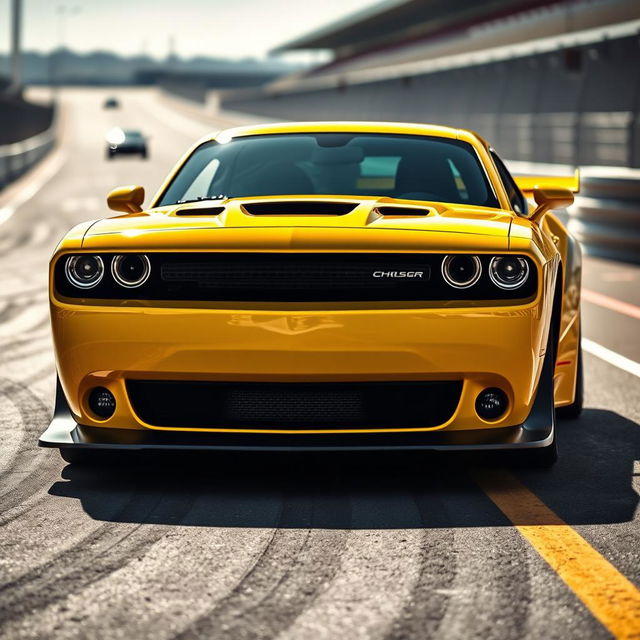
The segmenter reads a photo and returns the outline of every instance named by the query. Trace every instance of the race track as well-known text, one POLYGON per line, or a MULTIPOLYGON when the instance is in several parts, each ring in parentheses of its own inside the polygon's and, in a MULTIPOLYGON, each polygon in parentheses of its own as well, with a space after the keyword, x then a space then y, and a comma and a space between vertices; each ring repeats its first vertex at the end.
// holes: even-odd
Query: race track
POLYGON ((584 272, 584 333, 590 352, 586 354, 586 411, 581 419, 559 423, 560 462, 551 471, 508 470, 474 458, 435 456, 245 456, 138 457, 129 463, 93 471, 65 466, 56 450, 38 449, 37 442, 51 415, 55 376, 47 306, 47 262, 56 243, 74 223, 106 215, 105 193, 118 184, 143 184, 151 195, 175 161, 197 137, 217 127, 175 109, 151 90, 64 89, 61 146, 22 184, 0 196, 0 372, 0 638, 101 638, 358 639, 577 638, 640 637, 640 530, 637 506, 640 483, 640 338, 640 268, 587 257, 584 272), (115 125, 141 129, 150 136, 150 158, 105 160, 104 132, 115 125), (103 110, 101 104, 110 92, 122 98, 121 110, 103 110))

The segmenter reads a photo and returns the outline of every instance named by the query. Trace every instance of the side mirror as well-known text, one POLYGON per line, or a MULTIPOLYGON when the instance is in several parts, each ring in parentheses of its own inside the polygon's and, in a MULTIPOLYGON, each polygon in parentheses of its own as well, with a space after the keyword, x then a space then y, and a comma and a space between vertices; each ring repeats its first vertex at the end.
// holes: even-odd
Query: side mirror
POLYGON ((144 187, 132 185, 119 187, 111 191, 107 197, 107 203, 109 208, 115 211, 130 213, 137 213, 142 211, 142 205, 144 201, 145 194, 144 187))
POLYGON ((569 207, 574 201, 574 195, 569 189, 561 188, 545 188, 544 186, 533 190, 534 200, 538 206, 528 218, 539 225, 547 212, 553 209, 559 209, 569 207))

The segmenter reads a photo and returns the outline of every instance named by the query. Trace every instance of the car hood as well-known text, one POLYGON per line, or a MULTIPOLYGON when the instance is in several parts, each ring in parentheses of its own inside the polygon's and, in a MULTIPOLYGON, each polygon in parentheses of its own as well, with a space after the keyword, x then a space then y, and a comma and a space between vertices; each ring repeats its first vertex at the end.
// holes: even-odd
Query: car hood
POLYGON ((295 196, 208 201, 154 208, 144 212, 113 217, 97 221, 86 231, 82 246, 89 249, 158 250, 278 250, 403 250, 474 249, 508 250, 510 226, 514 218, 513 213, 492 208, 380 198, 310 197, 295 196))

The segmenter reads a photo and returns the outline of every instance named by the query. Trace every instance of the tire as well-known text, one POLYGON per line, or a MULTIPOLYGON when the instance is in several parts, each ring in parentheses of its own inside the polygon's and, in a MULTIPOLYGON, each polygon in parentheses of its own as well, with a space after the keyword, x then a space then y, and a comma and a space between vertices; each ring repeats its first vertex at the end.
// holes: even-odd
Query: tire
POLYGON ((583 409, 584 393, 583 353, 581 346, 578 353, 577 377, 575 394, 573 403, 556 409, 556 414, 559 419, 577 419, 581 414, 583 409))
POLYGON ((65 462, 74 466, 97 466, 105 463, 105 456, 99 451, 82 449, 62 448, 59 451, 60 455, 65 462))
POLYGON ((147 150, 145 148, 141 153, 141 157, 144 159, 146 159, 148 156, 147 150))

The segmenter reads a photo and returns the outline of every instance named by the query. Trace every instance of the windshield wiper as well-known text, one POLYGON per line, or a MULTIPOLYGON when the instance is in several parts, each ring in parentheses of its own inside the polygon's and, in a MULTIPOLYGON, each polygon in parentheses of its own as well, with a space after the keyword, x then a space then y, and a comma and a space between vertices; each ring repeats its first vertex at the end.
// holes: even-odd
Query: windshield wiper
POLYGON ((229 197, 223 194, 219 194, 215 196, 201 196, 191 199, 187 199, 179 200, 174 204, 182 204, 198 202, 205 201, 211 201, 224 200, 229 197))

